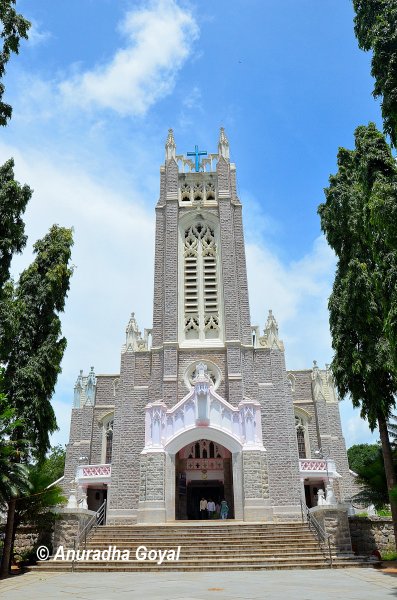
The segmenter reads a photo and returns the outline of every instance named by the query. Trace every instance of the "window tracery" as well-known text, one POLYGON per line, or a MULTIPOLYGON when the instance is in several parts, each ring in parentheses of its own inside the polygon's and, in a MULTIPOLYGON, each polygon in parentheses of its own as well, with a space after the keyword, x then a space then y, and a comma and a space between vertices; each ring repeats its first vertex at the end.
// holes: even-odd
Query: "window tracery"
MULTIPOLYGON (((185 335, 187 339, 205 339, 218 338, 220 328, 218 294, 217 267, 217 249, 214 230, 210 225, 202 222, 197 222, 185 229, 184 236, 184 310, 185 314, 184 323, 185 335)), ((199 188, 193 192, 201 193, 199 188)))

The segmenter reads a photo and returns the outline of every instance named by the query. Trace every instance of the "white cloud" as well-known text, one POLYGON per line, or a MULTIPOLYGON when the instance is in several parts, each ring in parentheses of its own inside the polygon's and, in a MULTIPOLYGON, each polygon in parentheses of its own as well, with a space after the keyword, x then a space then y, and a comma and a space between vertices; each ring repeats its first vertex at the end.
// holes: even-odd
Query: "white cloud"
POLYGON ((51 37, 51 33, 49 31, 41 30, 39 23, 35 20, 31 18, 27 18, 31 22, 31 26, 28 32, 28 41, 27 43, 31 46, 36 46, 41 44, 47 41, 51 37))
POLYGON ((25 149, 23 154, 14 148, 0 145, 0 164, 10 156, 14 155, 16 177, 21 182, 27 182, 35 190, 24 217, 30 242, 24 254, 13 261, 14 276, 32 260, 31 249, 33 242, 43 236, 53 223, 74 228, 74 242, 72 261, 76 268, 71 280, 71 287, 62 320, 62 330, 68 341, 54 398, 54 405, 61 430, 54 435, 54 442, 65 443, 68 437, 70 412, 74 384, 80 367, 86 373, 93 364, 97 373, 116 373, 119 369, 120 349, 125 340, 125 329, 130 313, 134 311, 142 328, 151 326, 152 316, 154 233, 154 212, 147 213, 142 207, 142 198, 132 190, 127 194, 115 192, 110 185, 100 184, 75 164, 50 161, 45 155, 25 149))
POLYGON ((314 241, 312 251, 302 258, 285 265, 273 251, 269 250, 264 244, 250 243, 246 245, 248 276, 252 322, 263 327, 266 321, 268 309, 272 309, 279 324, 280 337, 284 340, 286 348, 287 369, 311 368, 313 358, 321 364, 330 361, 331 350, 328 323, 327 301, 331 290, 333 267, 336 259, 322 236, 314 241))
POLYGON ((88 108, 92 106, 112 109, 123 115, 144 115, 153 104, 173 90, 177 73, 190 55, 193 42, 197 39, 199 30, 191 12, 178 6, 175 0, 157 0, 145 6, 127 13, 120 29, 129 41, 124 49, 118 50, 110 62, 74 76, 59 86, 66 102, 71 105, 77 105, 88 108))

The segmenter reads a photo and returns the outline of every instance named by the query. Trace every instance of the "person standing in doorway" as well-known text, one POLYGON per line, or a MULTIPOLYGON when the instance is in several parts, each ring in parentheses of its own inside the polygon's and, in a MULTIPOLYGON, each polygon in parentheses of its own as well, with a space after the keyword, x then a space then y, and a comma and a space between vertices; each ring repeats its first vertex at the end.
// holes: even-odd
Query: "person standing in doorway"
POLYGON ((207 500, 204 498, 202 498, 200 502, 200 519, 206 519, 207 517, 207 505, 208 507, 207 500))
POLYGON ((220 511, 221 519, 227 519, 229 510, 228 504, 224 498, 221 503, 221 507, 220 511))
POLYGON ((207 505, 208 517, 210 519, 212 519, 214 515, 215 509, 215 504, 212 499, 210 499, 207 505))

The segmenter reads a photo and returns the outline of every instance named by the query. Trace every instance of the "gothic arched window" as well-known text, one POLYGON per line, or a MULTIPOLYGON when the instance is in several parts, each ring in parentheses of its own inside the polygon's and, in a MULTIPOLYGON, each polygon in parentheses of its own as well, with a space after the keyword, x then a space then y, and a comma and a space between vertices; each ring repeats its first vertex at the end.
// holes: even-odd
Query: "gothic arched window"
POLYGON ((106 464, 110 464, 112 460, 112 452, 113 432, 113 419, 107 423, 106 428, 105 438, 106 440, 105 461, 106 464))
POLYGON ((212 442, 210 442, 209 449, 210 458, 214 458, 214 443, 212 442))
POLYGON ((307 424, 303 417, 295 414, 295 425, 297 438, 298 450, 298 456, 302 459, 309 458, 307 448, 308 448, 307 431, 307 424))
POLYGON ((195 445, 195 458, 200 458, 200 445, 198 441, 195 445))
POLYGON ((200 221, 189 226, 184 232, 184 247, 183 251, 184 269, 184 324, 185 338, 193 340, 218 339, 220 336, 217 264, 217 248, 214 230, 210 225, 200 221))

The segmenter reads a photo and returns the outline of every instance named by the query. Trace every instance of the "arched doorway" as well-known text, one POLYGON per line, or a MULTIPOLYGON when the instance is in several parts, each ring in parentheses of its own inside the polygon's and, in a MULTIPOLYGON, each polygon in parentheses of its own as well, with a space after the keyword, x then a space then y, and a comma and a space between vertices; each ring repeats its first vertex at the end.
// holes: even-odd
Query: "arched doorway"
POLYGON ((225 446, 208 439, 200 439, 183 446, 175 455, 175 520, 200 520, 200 500, 204 497, 207 501, 212 500, 218 505, 225 498, 229 507, 229 518, 234 518, 234 499, 232 454, 225 446))

